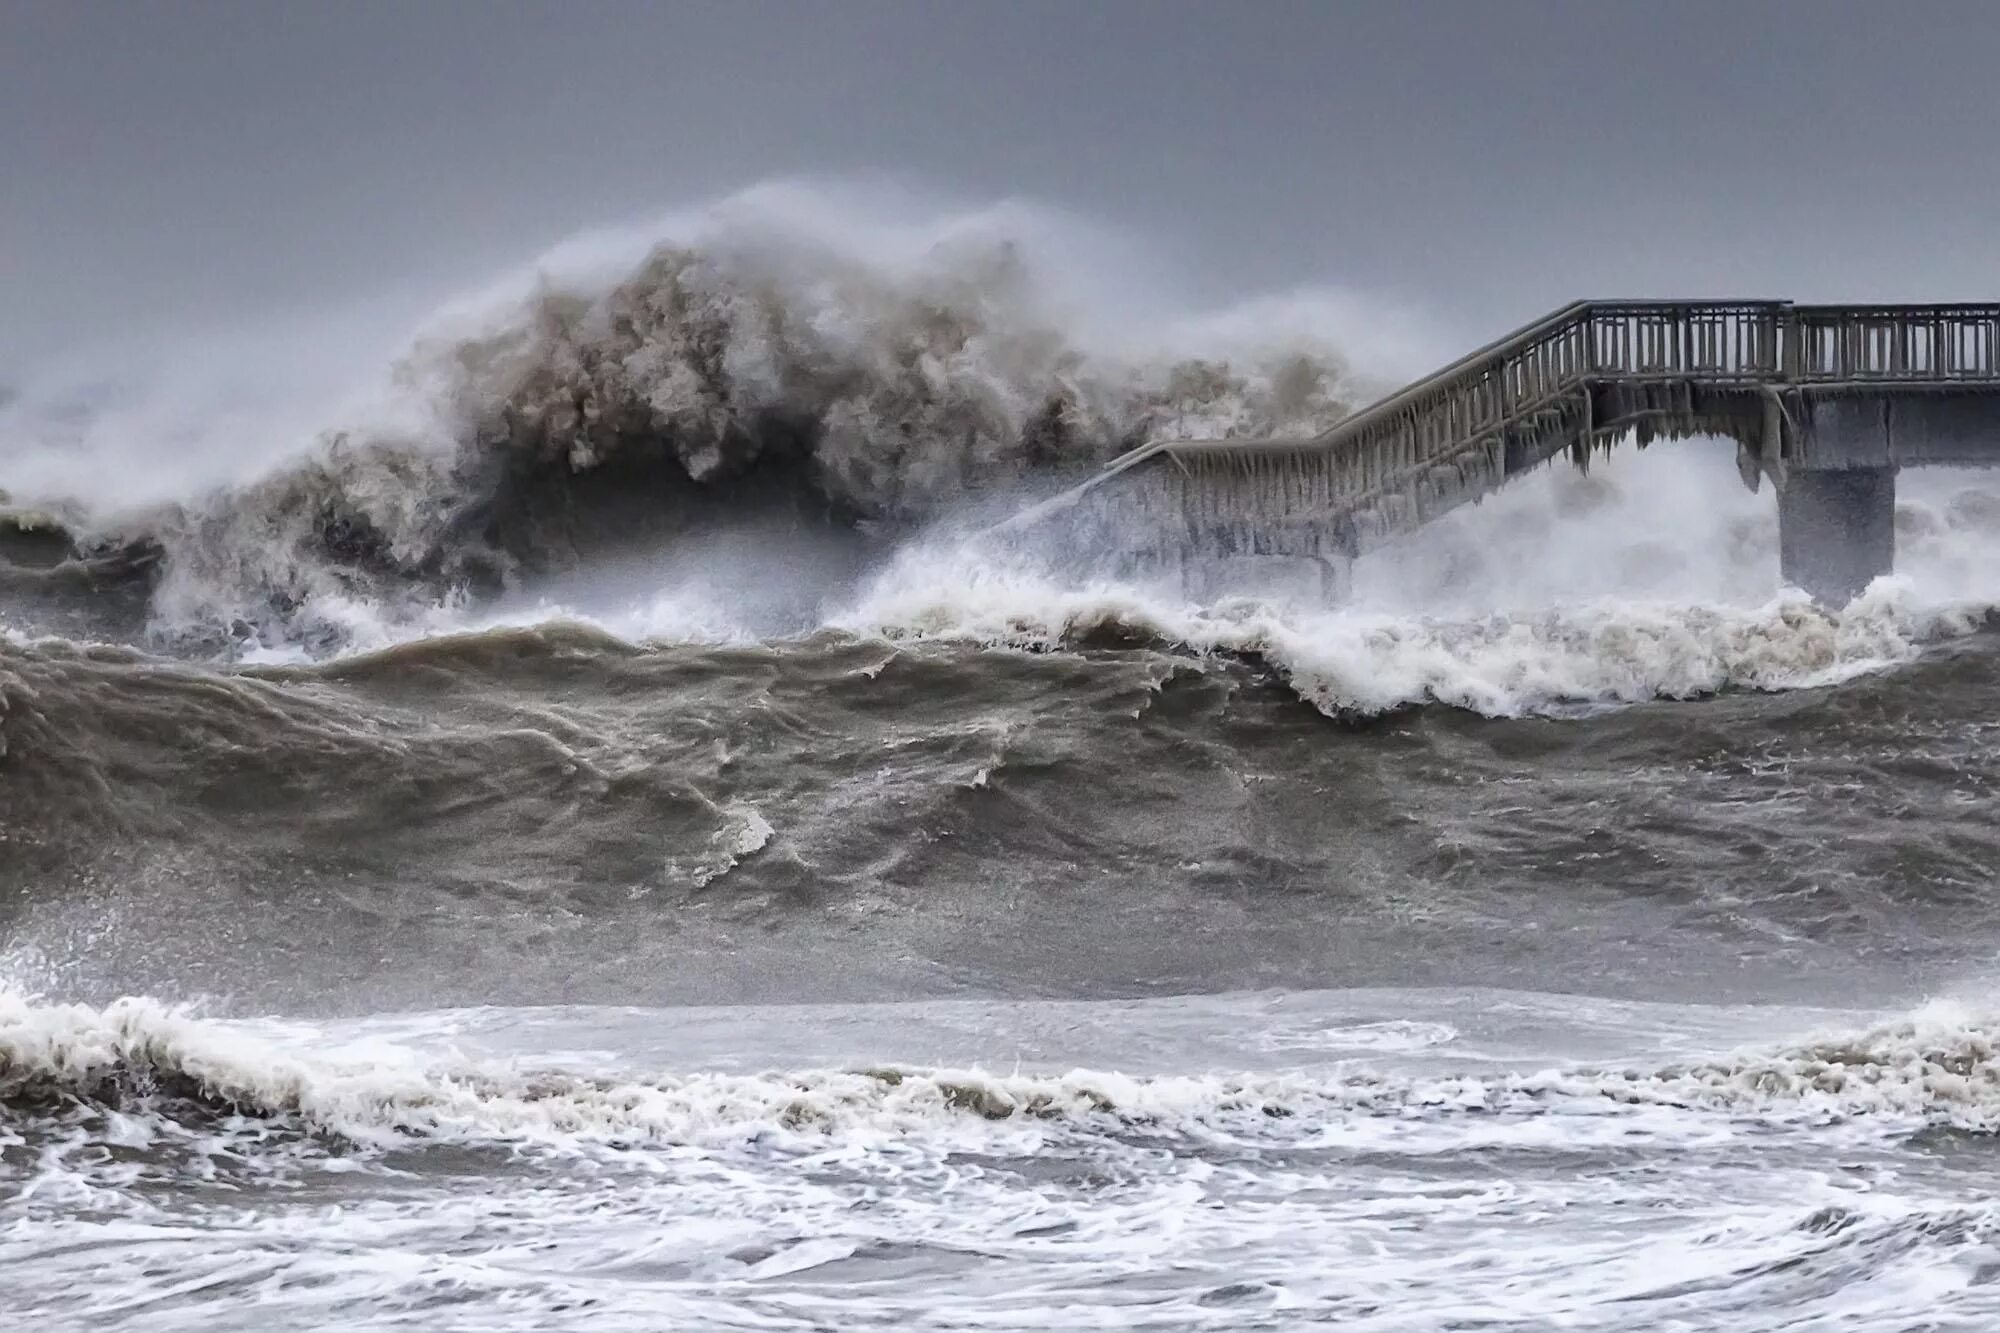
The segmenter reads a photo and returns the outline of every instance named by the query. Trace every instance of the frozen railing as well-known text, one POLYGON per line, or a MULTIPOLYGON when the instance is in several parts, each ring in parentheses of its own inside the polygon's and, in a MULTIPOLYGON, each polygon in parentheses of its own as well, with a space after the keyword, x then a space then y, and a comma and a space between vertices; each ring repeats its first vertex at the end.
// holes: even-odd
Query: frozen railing
POLYGON ((2000 378, 2000 305, 1942 305, 1938 306, 1791 307, 1788 327, 1790 355, 1786 378, 1799 383, 1928 383, 1989 382, 2000 378))
POLYGON ((1068 506, 1122 474, 1147 483, 1129 501, 1156 515, 1176 507, 1192 523, 1213 511, 1240 516, 1266 505, 1273 521, 1355 521, 1374 532, 1400 529, 1499 483, 1521 463, 1531 465, 1622 423, 1592 420, 1597 388, 1627 386, 1610 400, 1680 403, 1680 408, 1649 407, 1650 430, 1692 434, 1705 424, 1688 408, 1690 390, 1951 386, 2000 382, 2000 305, 1824 306, 1775 301, 1599 301, 1568 305, 1362 410, 1316 437, 1289 439, 1162 440, 1127 454, 1078 487, 1016 518, 1009 527, 1068 506), (1176 467, 1146 466, 1171 459, 1176 467))
POLYGON ((1315 490, 1326 505, 1362 504, 1427 481, 1437 484, 1439 468, 1458 468, 1466 481, 1504 471, 1503 446, 1509 434, 1536 433, 1553 426, 1589 434, 1588 410, 1578 411, 1584 387, 1596 382, 1689 379, 1738 384, 1780 379, 1793 306, 1771 302, 1580 302, 1556 312, 1357 413, 1313 440, 1162 441, 1143 452, 1165 453, 1205 471, 1282 453, 1317 474, 1315 490))
POLYGON ((1838 384, 2000 382, 2000 306, 1802 306, 1784 302, 1647 302, 1582 302, 1565 308, 1374 405, 1311 441, 1317 449, 1383 451, 1392 470, 1436 461, 1596 381, 1682 380, 1719 387, 1758 383, 1834 386, 1838 384))

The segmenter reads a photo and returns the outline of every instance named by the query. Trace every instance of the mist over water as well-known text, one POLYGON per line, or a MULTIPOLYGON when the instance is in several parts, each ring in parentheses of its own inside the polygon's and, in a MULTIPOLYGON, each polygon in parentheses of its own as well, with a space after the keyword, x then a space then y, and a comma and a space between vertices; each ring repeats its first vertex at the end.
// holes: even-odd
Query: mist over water
POLYGON ((996 539, 991 525, 1149 437, 1310 433, 1459 349, 1420 315, 1354 294, 1302 291, 1189 314, 1132 240, 1023 203, 971 211, 839 186, 775 185, 563 246, 489 288, 419 311, 416 297, 107 357, 51 356, 0 409, 0 1290, 44 1327, 1142 1328, 1823 1327, 1985 1327, 1998 1214, 1985 1181, 1997 1111, 1991 895, 2000 488, 1980 474, 1902 474, 1896 573, 1838 612, 1780 586, 1774 497, 1743 490, 1729 445, 1700 440, 1537 473, 1358 562, 1342 601, 1271 566, 1187 584, 1131 577, 1119 555, 996 539))
POLYGON ((1054 473, 1076 474, 1164 429, 1193 434, 1313 432, 1345 413, 1388 364, 1412 365, 1413 320, 1386 314, 1384 348, 1349 366, 1338 333, 1376 321, 1365 301, 1312 291, 1216 314, 1161 316, 1156 297, 1120 312, 1109 293, 1132 264, 1089 227, 1025 205, 958 212, 829 187, 768 186, 669 218, 644 231, 577 238, 491 290, 448 302, 398 348, 359 315, 311 337, 264 329, 199 342, 179 355, 109 366, 101 379, 61 373, 28 385, 4 408, 12 505, 61 520, 91 542, 158 556, 148 633, 159 644, 204 637, 336 647, 351 637, 352 601, 377 603, 391 620, 418 620, 467 588, 486 595, 677 538, 732 528, 761 508, 839 528, 907 528, 971 498, 1054 473))

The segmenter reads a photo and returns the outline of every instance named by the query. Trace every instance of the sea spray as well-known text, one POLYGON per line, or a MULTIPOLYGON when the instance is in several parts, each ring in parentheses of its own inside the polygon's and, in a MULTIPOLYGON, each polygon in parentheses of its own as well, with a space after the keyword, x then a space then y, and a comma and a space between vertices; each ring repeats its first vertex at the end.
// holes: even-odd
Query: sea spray
POLYGON ((152 635, 159 644, 344 647, 352 632, 351 603, 369 602, 389 624, 425 625, 451 597, 487 597, 610 551, 716 530, 748 511, 837 526, 919 521, 971 493, 1037 472, 1084 470, 1156 433, 1313 432, 1352 410, 1358 390, 1341 354, 1297 302, 1260 330, 1209 322, 1217 341, 1197 355, 1172 348, 1190 337, 1113 336, 1066 298, 1065 223, 1019 208, 884 220, 799 189, 764 189, 668 220, 648 239, 546 257, 531 276, 447 309, 401 353, 376 399, 328 398, 329 419, 305 424, 306 397, 266 416, 222 400, 173 398, 172 422, 148 420, 144 399, 84 389, 81 402, 26 394, 0 417, 0 485, 64 520, 84 549, 145 551, 154 572, 152 635), (176 492, 160 451, 190 453, 183 471, 207 488, 176 492), (147 456, 150 494, 131 475, 147 456), (229 455, 227 468, 205 467, 203 454, 229 455))
POLYGON ((1316 1134, 1330 1122, 1354 1115, 1607 1114, 1622 1108, 1674 1108, 1761 1118, 1884 1117, 1900 1130, 1913 1120, 1982 1133, 2000 1131, 2000 1030, 1991 1018, 1958 1005, 1937 1002, 1870 1027, 1654 1069, 1565 1067, 1526 1072, 1404 1075, 1372 1072, 1134 1076, 1105 1071, 1017 1072, 895 1066, 751 1074, 709 1073, 610 1077, 471 1060, 446 1063, 376 1040, 357 1051, 315 1052, 309 1028, 221 1021, 145 998, 125 998, 99 1008, 39 1002, 0 991, 0 1104, 24 1116, 85 1102, 131 1114, 232 1116, 291 1123, 363 1146, 421 1142, 515 1144, 560 1150, 591 1145, 802 1144, 806 1138, 886 1138, 960 1132, 983 1120, 1159 1135, 1208 1130, 1259 1135, 1278 1125, 1284 1138, 1316 1134))

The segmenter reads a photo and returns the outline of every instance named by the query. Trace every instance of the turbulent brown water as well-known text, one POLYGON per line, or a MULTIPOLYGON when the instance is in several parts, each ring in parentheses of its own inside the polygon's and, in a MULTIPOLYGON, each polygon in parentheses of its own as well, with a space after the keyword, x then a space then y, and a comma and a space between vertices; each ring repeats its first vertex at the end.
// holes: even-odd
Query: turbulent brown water
POLYGON ((0 535, 0 1294, 40 1328, 968 1328, 1990 1327, 1999 1215, 1988 1181, 2000 1086, 1992 996, 2000 510, 1978 476, 1904 476, 1898 574, 1836 613, 1778 587, 1771 497, 1743 494, 1727 453, 1693 444, 1534 479, 1364 562, 1340 607, 1265 578, 1216 598, 979 539, 980 522, 1154 430, 1308 428, 1361 392, 1327 339, 1116 355, 1066 324, 1023 253, 963 224, 896 255, 727 218, 599 274, 544 281, 399 360, 400 399, 179 489, 124 465, 135 409, 27 396, 7 408, 0 535))
POLYGON ((552 624, 433 639, 331 664, 220 669, 53 641, 0 648, 8 836, 0 851, 7 939, 87 995, 222 993, 254 1008, 502 1003, 694 1003, 921 994, 1126 994, 1282 984, 1503 983, 1558 968, 1569 985, 1651 995, 1710 991, 1840 995, 1859 972, 1911 991, 1983 956, 1992 944, 1983 871, 1996 850, 1987 804, 2000 756, 1981 702, 1992 688, 1994 641, 1978 633, 1892 673, 1821 690, 1644 704, 1601 716, 1492 719, 1439 707, 1328 719, 1263 662, 1151 644, 1080 643, 1050 653, 821 633, 778 644, 637 646, 580 625, 552 624))

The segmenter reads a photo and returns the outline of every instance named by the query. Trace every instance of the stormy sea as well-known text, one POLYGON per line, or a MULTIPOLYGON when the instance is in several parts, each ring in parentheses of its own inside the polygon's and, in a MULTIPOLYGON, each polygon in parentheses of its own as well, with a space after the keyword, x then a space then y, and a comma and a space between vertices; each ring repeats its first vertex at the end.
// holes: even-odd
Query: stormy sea
POLYGON ((1896 572, 1838 611, 1780 585, 1774 500, 1739 481, 1731 444, 1690 440, 1547 469, 1362 559, 1338 602, 1280 576, 1160 582, 1119 560, 992 536, 1002 518, 1160 435, 1308 434, 1472 343, 1364 303, 1308 292, 1199 315, 1111 308, 1092 241, 1027 208, 881 218, 799 190, 764 189, 635 232, 588 237, 418 318, 368 360, 354 319, 198 337, 22 375, 0 403, 0 1299, 10 1328, 101 1330, 1991 1329, 2000 1319, 2000 1002, 1994 999, 2000 483, 1970 472, 1903 474, 1896 572))

